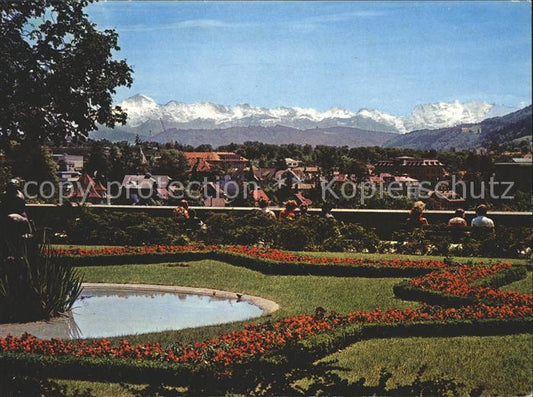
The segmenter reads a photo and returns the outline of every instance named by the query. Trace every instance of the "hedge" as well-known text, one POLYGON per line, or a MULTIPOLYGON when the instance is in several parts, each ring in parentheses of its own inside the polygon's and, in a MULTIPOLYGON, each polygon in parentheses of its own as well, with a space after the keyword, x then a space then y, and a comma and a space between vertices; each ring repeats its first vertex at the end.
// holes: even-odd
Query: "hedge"
POLYGON ((61 262, 80 267, 89 266, 104 266, 134 264, 151 264, 181 261, 190 261, 207 259, 216 260, 257 271, 266 274, 291 275, 313 275, 347 277, 413 277, 423 275, 439 269, 435 267, 410 266, 398 267, 392 267, 369 261, 370 265, 361 265, 330 263, 288 262, 272 260, 239 253, 226 251, 222 249, 213 250, 167 253, 145 253, 141 254, 62 256, 57 259, 61 262))
POLYGON ((466 233, 458 238, 455 234, 450 232, 445 225, 432 225, 412 230, 403 230, 406 225, 398 224, 397 231, 392 238, 398 244, 391 244, 389 236, 381 240, 374 229, 355 223, 346 223, 318 217, 300 218, 294 221, 278 221, 265 216, 259 211, 251 211, 245 214, 214 214, 206 220, 205 229, 179 223, 170 218, 149 216, 145 214, 120 213, 109 211, 98 213, 89 208, 66 209, 62 217, 45 214, 44 218, 35 220, 39 227, 50 227, 52 243, 65 244, 82 244, 135 245, 158 244, 187 244, 192 242, 198 244, 252 245, 259 244, 276 248, 297 251, 303 250, 365 252, 393 252, 407 254, 418 254, 495 257, 526 257, 530 255, 533 241, 533 234, 528 227, 497 227, 496 235, 478 236, 466 233))
MULTIPOLYGON (((18 354, 2 352, 0 356, 0 369, 1 373, 22 374, 43 377, 111 382, 125 382, 137 384, 150 383, 158 383, 179 386, 186 386, 203 382, 207 379, 217 379, 221 377, 220 372, 211 367, 193 367, 187 364, 173 364, 141 360, 60 356, 56 357, 34 354, 18 354)), ((255 360, 272 363, 284 356, 289 362, 306 361, 313 361, 361 340, 396 337, 448 337, 464 335, 500 335, 532 332, 533 318, 521 318, 519 319, 493 320, 397 323, 352 324, 327 333, 321 333, 287 346, 278 351, 260 357, 255 360)), ((236 366, 246 366, 250 363, 243 363, 236 366)), ((232 368, 233 371, 239 372, 238 368, 232 368)))

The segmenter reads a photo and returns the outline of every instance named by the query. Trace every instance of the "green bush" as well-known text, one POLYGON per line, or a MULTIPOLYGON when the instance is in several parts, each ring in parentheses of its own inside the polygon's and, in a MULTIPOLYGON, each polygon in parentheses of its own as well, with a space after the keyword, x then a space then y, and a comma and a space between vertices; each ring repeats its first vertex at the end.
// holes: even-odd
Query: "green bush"
POLYGON ((395 252, 402 254, 427 255, 439 255, 446 256, 451 255, 469 257, 487 257, 508 258, 529 257, 531 253, 533 235, 530 229, 525 227, 498 227, 495 233, 479 232, 475 230, 463 232, 452 232, 444 225, 432 225, 426 227, 409 230, 401 230, 394 233, 392 239, 396 241, 395 252))
POLYGON ((202 233, 198 238, 209 244, 236 244, 251 245, 260 244, 271 245, 274 241, 274 232, 277 221, 263 214, 259 211, 252 211, 245 214, 213 214, 205 221, 207 226, 205 233, 202 233))
POLYGON ((50 318, 58 315, 70 309, 81 292, 81 277, 78 270, 74 269, 71 265, 61 262, 48 245, 38 246, 31 241, 23 243, 24 249, 21 255, 2 257, 0 268, 0 322, 30 321, 50 318))
POLYGON ((52 226, 54 234, 65 234, 64 239, 58 236, 54 238, 55 243, 123 245, 186 244, 190 241, 186 235, 188 232, 183 225, 179 224, 170 218, 162 217, 153 217, 140 213, 136 214, 105 211, 98 213, 86 208, 82 208, 78 217, 65 220, 63 229, 58 229, 59 225, 52 226))
POLYGON ((392 240, 397 241, 396 245, 388 245, 380 240, 377 234, 373 230, 355 223, 347 223, 319 217, 302 217, 291 221, 274 219, 257 211, 250 211, 246 213, 215 213, 205 219, 206 226, 205 230, 187 226, 165 216, 155 217, 140 213, 133 214, 107 210, 99 212, 89 208, 82 208, 76 218, 72 209, 64 209, 64 217, 45 219, 40 219, 41 225, 52 228, 53 242, 66 244, 145 245, 163 244, 180 245, 194 243, 233 245, 263 245, 268 247, 299 251, 303 250, 363 252, 382 252, 386 250, 400 254, 485 257, 530 257, 533 235, 529 228, 521 227, 498 227, 495 234, 483 234, 466 232, 450 232, 445 225, 432 225, 422 228, 399 230, 393 234, 392 240))
POLYGON ((342 251, 365 252, 369 252, 374 253, 379 251, 381 243, 377 234, 364 228, 358 224, 347 224, 341 223, 338 228, 338 232, 336 236, 330 237, 324 241, 323 249, 327 251, 342 251))

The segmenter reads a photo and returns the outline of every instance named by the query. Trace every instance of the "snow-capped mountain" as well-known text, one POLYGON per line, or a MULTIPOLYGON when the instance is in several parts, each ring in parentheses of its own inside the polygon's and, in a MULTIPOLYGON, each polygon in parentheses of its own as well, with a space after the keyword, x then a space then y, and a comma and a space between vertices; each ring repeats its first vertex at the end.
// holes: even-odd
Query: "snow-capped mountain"
POLYGON ((176 101, 171 101, 163 105, 144 95, 135 95, 118 104, 128 112, 127 128, 140 135, 152 135, 169 128, 188 129, 210 129, 249 126, 269 127, 279 125, 300 129, 342 127, 349 127, 372 131, 403 133, 420 129, 435 129, 449 127, 464 123, 477 123, 489 117, 500 116, 511 112, 517 109, 481 102, 462 103, 458 101, 419 105, 414 109, 409 117, 394 116, 377 110, 364 109, 354 112, 334 107, 323 112, 311 108, 291 107, 279 107, 270 109, 244 104, 232 106, 214 104, 209 102, 199 102, 190 104, 176 101))

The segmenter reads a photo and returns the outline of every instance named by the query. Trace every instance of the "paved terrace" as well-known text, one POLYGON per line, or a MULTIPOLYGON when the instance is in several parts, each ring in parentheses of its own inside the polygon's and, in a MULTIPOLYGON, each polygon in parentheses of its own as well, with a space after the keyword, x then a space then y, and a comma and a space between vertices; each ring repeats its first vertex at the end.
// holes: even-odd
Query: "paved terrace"
MULTIPOLYGON (((381 238, 387 238, 395 230, 399 229, 409 214, 409 210, 373 209, 333 209, 332 213, 337 220, 359 223, 367 227, 374 228, 381 238)), ((115 211, 127 213, 142 213, 157 217, 172 218, 174 206, 141 206, 119 205, 89 205, 85 207, 97 212, 108 211, 115 211)), ((517 212, 495 211, 487 215, 494 220, 496 226, 532 226, 533 212, 517 212)), ((214 213, 232 213, 245 214, 250 211, 258 210, 257 208, 245 207, 190 207, 196 210, 198 218, 204 219, 214 213)), ((53 204, 27 204, 27 211, 30 217, 37 220, 42 218, 46 211, 50 217, 56 211, 60 217, 61 207, 53 204)), ((453 216, 454 210, 428 210, 423 213, 431 224, 444 224, 453 216)), ((468 222, 475 216, 474 211, 466 211, 466 218, 468 222)), ((320 209, 310 209, 311 214, 320 214, 320 209)), ((282 208, 271 207, 275 212, 279 212, 282 208)), ((79 209, 74 206, 74 210, 79 209)))

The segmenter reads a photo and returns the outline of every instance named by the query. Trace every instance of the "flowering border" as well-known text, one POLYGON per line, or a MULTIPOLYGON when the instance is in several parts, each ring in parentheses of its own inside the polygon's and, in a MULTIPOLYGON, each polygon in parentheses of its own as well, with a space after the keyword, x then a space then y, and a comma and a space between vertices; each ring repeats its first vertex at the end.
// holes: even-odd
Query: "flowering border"
MULTIPOLYGON (((0 358, 14 361, 33 356, 83 360, 87 363, 103 360, 116 364, 116 360, 135 367, 141 362, 143 368, 154 364, 159 370, 193 374, 207 370, 223 373, 231 372, 232 368, 252 362, 280 351, 305 354, 315 351, 326 353, 332 349, 370 335, 366 330, 382 328, 392 333, 422 327, 456 328, 473 330, 487 328, 503 333, 531 331, 533 316, 533 295, 501 291, 495 287, 525 277, 526 267, 502 263, 487 265, 456 265, 451 267, 443 262, 429 261, 372 261, 368 264, 360 260, 348 261, 343 258, 317 257, 315 265, 324 267, 332 259, 336 265, 377 266, 404 269, 418 266, 426 270, 426 274, 403 283, 394 290, 399 295, 408 293, 415 294, 414 298, 436 304, 432 306, 425 303, 417 308, 349 312, 345 315, 318 310, 315 314, 303 314, 278 321, 259 324, 246 324, 242 330, 232 332, 201 342, 177 345, 167 350, 157 343, 148 343, 134 346, 125 340, 115 346, 107 339, 74 342, 55 339, 41 340, 29 335, 0 338, 0 358)), ((274 258, 279 258, 281 263, 296 263, 313 257, 278 251, 271 251, 252 248, 235 247, 224 250, 223 254, 274 262, 274 258)), ((166 247, 164 252, 172 254, 183 252, 220 253, 220 247, 188 251, 166 247)), ((154 248, 132 248, 133 252, 151 255, 154 248)), ((87 255, 95 256, 95 251, 87 251, 87 255)), ((110 251, 99 251, 106 257, 110 251)))
POLYGON ((412 277, 428 273, 432 271, 448 267, 451 265, 435 260, 367 259, 363 258, 341 257, 324 257, 258 247, 238 246, 154 246, 132 247, 110 247, 93 249, 79 248, 54 249, 58 259, 76 266, 135 264, 143 264, 190 260, 211 259, 217 260, 269 274, 318 275, 341 276, 395 277, 400 276, 412 277))

